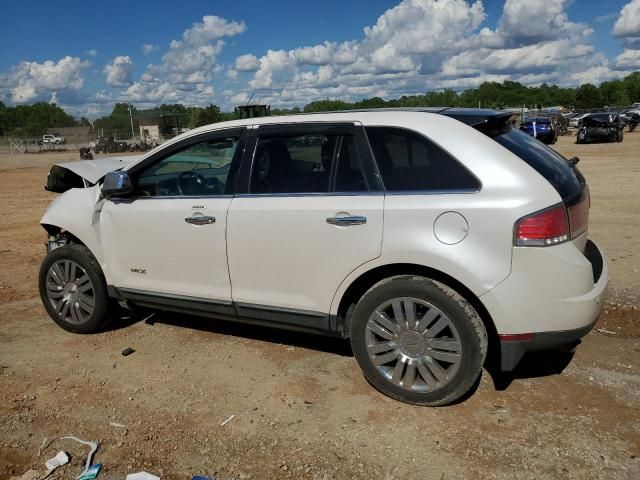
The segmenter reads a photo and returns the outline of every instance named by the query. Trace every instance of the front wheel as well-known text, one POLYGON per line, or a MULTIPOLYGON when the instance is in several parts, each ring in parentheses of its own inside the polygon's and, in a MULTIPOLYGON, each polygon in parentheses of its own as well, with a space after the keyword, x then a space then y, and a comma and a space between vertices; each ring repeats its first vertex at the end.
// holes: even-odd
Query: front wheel
POLYGON ((469 303, 457 293, 442 283, 422 277, 404 275, 388 278, 378 283, 365 293, 354 309, 351 325, 351 343, 354 354, 367 380, 378 390, 391 397, 404 402, 418 405, 435 406, 445 405, 456 401, 470 391, 479 378, 487 350, 487 334, 483 324, 477 313, 469 303))
POLYGON ((76 333, 94 333, 101 330, 105 326, 108 312, 109 299, 107 294, 106 283, 101 269, 96 259, 85 246, 77 244, 69 244, 51 251, 45 258, 41 266, 39 277, 39 289, 42 302, 49 315, 59 326, 68 331, 76 333))

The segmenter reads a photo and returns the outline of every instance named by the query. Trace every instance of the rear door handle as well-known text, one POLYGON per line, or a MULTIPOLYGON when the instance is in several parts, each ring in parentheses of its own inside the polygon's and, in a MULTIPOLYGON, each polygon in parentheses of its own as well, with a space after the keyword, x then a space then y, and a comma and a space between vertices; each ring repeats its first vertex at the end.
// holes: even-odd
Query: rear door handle
POLYGON ((332 217, 326 218, 326 222, 331 225, 344 226, 360 225, 365 224, 367 220, 365 216, 346 216, 342 217, 332 217))
POLYGON ((198 215, 196 216, 186 217, 185 222, 195 225, 204 225, 211 224, 215 223, 215 217, 211 216, 198 215))

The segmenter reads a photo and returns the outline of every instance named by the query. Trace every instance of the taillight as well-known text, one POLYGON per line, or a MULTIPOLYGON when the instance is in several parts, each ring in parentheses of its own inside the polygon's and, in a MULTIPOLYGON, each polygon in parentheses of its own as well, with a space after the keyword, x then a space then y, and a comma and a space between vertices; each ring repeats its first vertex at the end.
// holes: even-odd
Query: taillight
POLYGON ((590 201, 588 189, 585 189, 579 201, 574 205, 568 207, 568 217, 571 234, 571 238, 575 239, 586 231, 588 226, 589 205, 590 201))
POLYGON ((563 204, 558 205, 524 217, 517 222, 515 228, 515 237, 514 241, 516 246, 549 246, 559 244, 569 240, 569 228, 566 210, 563 204))

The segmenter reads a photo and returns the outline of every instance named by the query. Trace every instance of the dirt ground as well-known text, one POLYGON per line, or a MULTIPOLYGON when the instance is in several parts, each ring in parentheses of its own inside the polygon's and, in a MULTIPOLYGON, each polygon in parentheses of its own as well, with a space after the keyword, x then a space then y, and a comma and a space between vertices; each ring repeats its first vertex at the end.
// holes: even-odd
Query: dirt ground
POLYGON ((59 438, 68 434, 101 443, 94 463, 104 464, 100 479, 123 479, 126 473, 144 470, 171 480, 203 473, 218 478, 419 479, 636 479, 640 476, 640 198, 640 133, 626 134, 623 144, 575 145, 573 137, 561 137, 556 148, 567 156, 578 155, 592 191, 591 236, 605 249, 611 264, 611 299, 597 326, 573 356, 564 352, 529 355, 512 376, 492 376, 485 371, 475 394, 457 405, 443 408, 420 408, 399 403, 376 392, 362 377, 345 341, 168 314, 121 320, 112 330, 93 336, 72 335, 58 328, 45 314, 37 295, 37 271, 44 253, 45 236, 37 221, 54 195, 42 190, 49 164, 75 155, 0 155, 0 479, 18 476, 32 468, 44 475, 44 461, 64 449, 73 457, 71 463, 57 470, 49 479, 75 478, 82 469, 87 447, 59 438), (136 350, 130 357, 120 355, 127 346, 136 350))

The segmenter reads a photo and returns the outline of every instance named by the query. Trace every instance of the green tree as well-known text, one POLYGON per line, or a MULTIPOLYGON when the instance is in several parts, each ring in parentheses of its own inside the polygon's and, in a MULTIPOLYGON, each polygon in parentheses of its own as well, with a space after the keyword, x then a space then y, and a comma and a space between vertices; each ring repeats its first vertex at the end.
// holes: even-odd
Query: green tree
POLYGON ((354 105, 340 100, 333 100, 327 99, 325 100, 315 101, 308 104, 304 107, 304 112, 308 113, 311 112, 321 112, 330 111, 352 109, 354 105))
POLYGON ((612 106, 624 106, 630 103, 623 81, 619 80, 614 80, 602 83, 599 88, 601 100, 604 104, 612 106))
POLYGON ((207 108, 196 107, 192 107, 189 109, 189 127, 194 128, 205 125, 216 123, 222 120, 220 109, 217 105, 210 104, 207 108))
POLYGON ((602 106, 602 101, 600 97, 600 93, 598 88, 591 84, 582 84, 576 91, 576 95, 575 104, 576 108, 581 109, 587 109, 594 108, 602 106))
POLYGON ((631 74, 623 79, 623 84, 630 102, 628 103, 635 103, 640 102, 640 70, 631 74))

